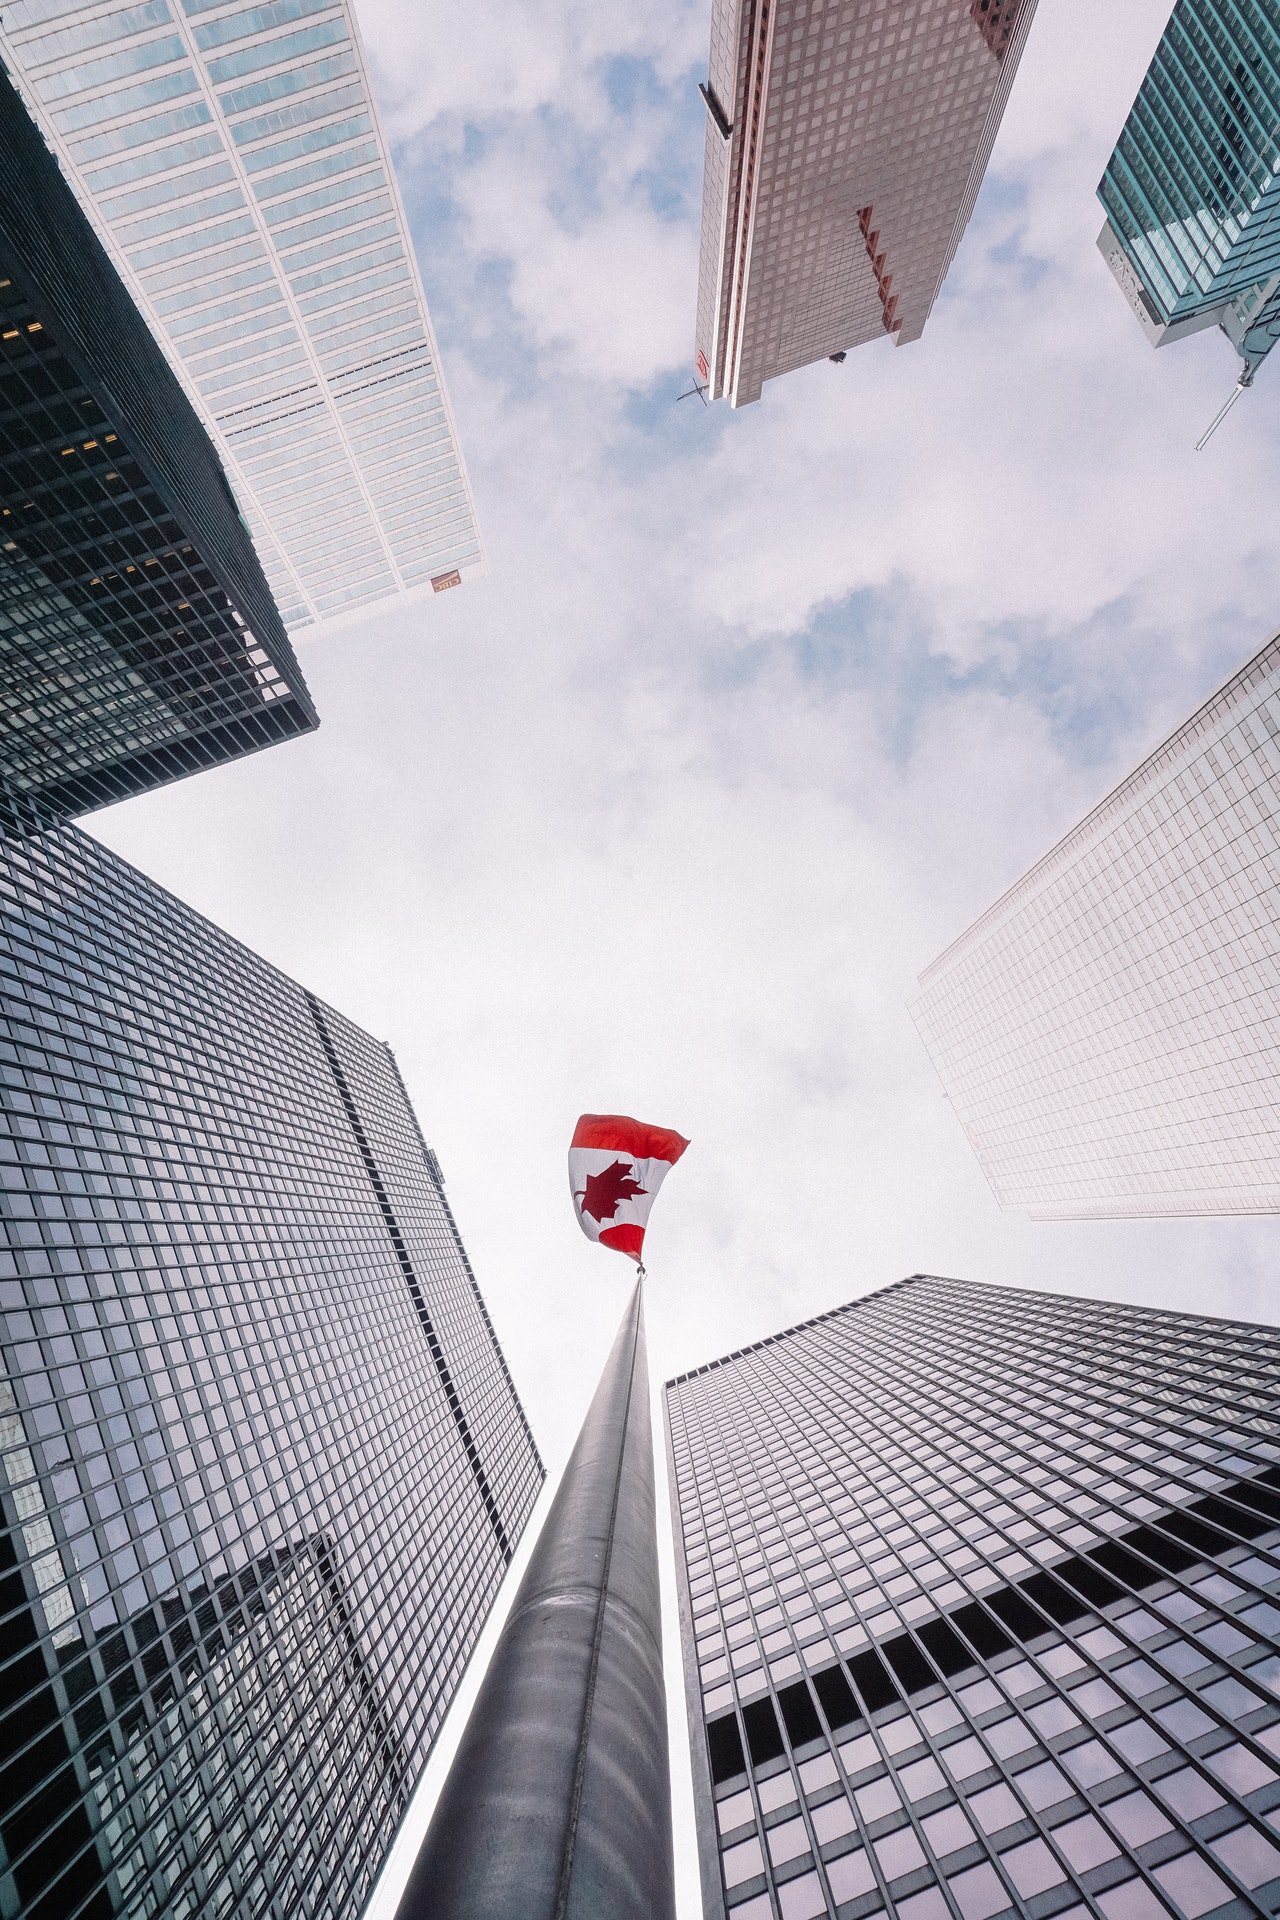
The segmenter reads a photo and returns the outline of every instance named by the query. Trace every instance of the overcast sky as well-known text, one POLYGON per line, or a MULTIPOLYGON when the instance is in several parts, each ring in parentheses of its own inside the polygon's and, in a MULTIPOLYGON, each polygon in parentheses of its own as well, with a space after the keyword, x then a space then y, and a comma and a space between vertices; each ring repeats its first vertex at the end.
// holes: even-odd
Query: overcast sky
MULTIPOLYGON (((1274 462, 1280 436, 1280 376, 1269 368, 1203 455, 1193 445, 1232 386, 1238 362, 1215 332, 1153 354, 1097 253, 1096 183, 1168 14, 1168 0, 1042 0, 982 197, 922 342, 896 351, 887 340, 773 383, 743 412, 675 398, 690 382, 708 17, 706 0, 469 0, 464 31, 449 0, 366 0, 361 10, 488 550, 489 574, 456 592, 302 643, 301 660, 323 720, 319 734, 93 817, 92 832, 394 1046, 548 1466, 563 1462, 626 1297, 629 1266, 581 1238, 569 1204, 564 1151, 580 1110, 622 1110, 682 1131, 694 1144, 663 1189, 649 1234, 649 1334, 655 1380, 917 1270, 1275 1321, 1271 1222, 1032 1223, 998 1209, 904 1009, 918 972, 1278 624, 1274 462)), ((697 1912, 679 1767, 683 1915, 697 1912)))

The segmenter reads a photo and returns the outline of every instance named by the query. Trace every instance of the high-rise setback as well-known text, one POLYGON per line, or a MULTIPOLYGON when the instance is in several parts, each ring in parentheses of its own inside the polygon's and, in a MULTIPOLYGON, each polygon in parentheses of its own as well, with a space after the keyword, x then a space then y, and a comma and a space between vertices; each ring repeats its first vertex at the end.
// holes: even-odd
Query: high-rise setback
POLYGON ((317 718, 246 528, 238 514, 215 450, 7 78, 0 71, 0 812, 35 801, 49 819, 76 814, 313 729, 317 718))
POLYGON ((888 334, 897 345, 919 339, 973 209, 1034 12, 1036 0, 919 0, 910 9, 852 0, 713 0, 709 71, 695 367, 710 396, 738 406, 759 399, 763 381, 888 334))
POLYGON ((1254 0, 1178 0, 1097 192, 1108 218, 1097 243, 1152 346, 1166 345, 1211 325, 1219 325, 1242 359, 1241 383, 1247 385, 1280 334, 1280 22, 1274 6, 1254 0))
POLYGON ((1240 669, 923 973, 911 1010, 946 1092, 1000 1203, 1042 1218, 1270 1213, 1280 1210, 1280 1110, 1276 1098, 1280 1018, 1280 635, 1240 669))
POLYGON ((287 627, 293 631, 382 603, 454 585, 482 560, 476 522, 416 263, 352 8, 345 0, 274 0, 248 9, 229 0, 148 0, 126 8, 79 0, 14 0, 0 20, 0 52, 219 447, 287 627))
POLYGON ((390 1051, 71 826, 0 836, 0 1488, 0 1911, 29 1920, 349 1918, 361 1911, 502 1580, 544 1472, 390 1051))
POLYGON ((706 1920, 870 1920, 1255 1920, 1280 1904, 1280 1335, 1268 1328, 918 1276, 672 1380, 665 1398, 706 1920))

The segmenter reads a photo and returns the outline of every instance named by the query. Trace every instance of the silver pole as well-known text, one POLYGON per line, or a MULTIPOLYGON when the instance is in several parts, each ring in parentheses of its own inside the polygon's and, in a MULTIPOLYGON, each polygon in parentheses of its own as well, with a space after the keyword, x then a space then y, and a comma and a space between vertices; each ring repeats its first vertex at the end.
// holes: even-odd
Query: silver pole
POLYGON ((493 1656, 398 1911, 397 1920, 674 1920, 674 1900, 666 1705, 662 1668, 652 1443, 642 1293, 639 1279, 561 1483, 493 1656))

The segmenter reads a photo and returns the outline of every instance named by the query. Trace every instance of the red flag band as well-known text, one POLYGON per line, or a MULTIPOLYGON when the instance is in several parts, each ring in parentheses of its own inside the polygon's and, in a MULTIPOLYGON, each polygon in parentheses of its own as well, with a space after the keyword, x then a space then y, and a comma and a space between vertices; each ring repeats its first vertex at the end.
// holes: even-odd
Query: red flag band
POLYGON ((651 1126, 626 1116, 584 1114, 577 1123, 568 1154, 570 1185, 578 1221, 588 1238, 641 1262, 644 1236, 652 1201, 666 1175, 690 1143, 673 1130, 651 1126))

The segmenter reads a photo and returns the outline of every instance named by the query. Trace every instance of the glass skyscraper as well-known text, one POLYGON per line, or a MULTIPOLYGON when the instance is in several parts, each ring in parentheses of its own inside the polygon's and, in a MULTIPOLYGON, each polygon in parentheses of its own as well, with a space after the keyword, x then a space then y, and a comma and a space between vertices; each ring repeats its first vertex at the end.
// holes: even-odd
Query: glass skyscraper
POLYGON ((1108 217, 1098 244, 1149 340, 1157 346, 1218 323, 1243 359, 1246 384, 1280 335, 1280 17, 1265 0, 1178 0, 1097 192, 1108 217))
POLYGON ((0 1463, 0 1913, 38 1920, 232 1920, 360 1913, 536 1498, 544 1473, 449 1212, 437 1163, 423 1142, 389 1050, 72 827, 31 823, 0 836, 0 1463))
POLYGON ((670 1381, 666 1404, 705 1914, 740 1920, 996 1920, 1248 1920, 1280 1906, 1280 1333, 1266 1328, 917 1276, 670 1381))
POLYGON ((259 563, 210 441, 6 77, 0 71, 0 819, 8 802, 37 798, 45 817, 77 813, 312 729, 317 718, 259 563))
POLYGON ((1280 1114, 1275 1095, 1280 992, 1280 908, 1275 881, 1280 848, 1280 642, 1277 637, 1242 667, 923 973, 911 1009, 946 1091, 1001 1204, 1042 1218, 1263 1213, 1280 1211, 1280 1114))
POLYGON ((759 399, 763 381, 888 334, 898 344, 919 339, 972 212, 1034 14, 1035 0, 921 0, 909 9, 874 7, 848 0, 713 0, 709 69, 695 367, 711 398, 727 397, 735 407, 759 399))
POLYGON ((0 50, 135 297, 217 441, 286 624, 291 631, 381 602, 453 585, 482 559, 475 519, 417 268, 352 9, 344 0, 273 0, 247 8, 233 0, 150 0, 120 8, 82 0, 12 0, 0 22, 0 50))

